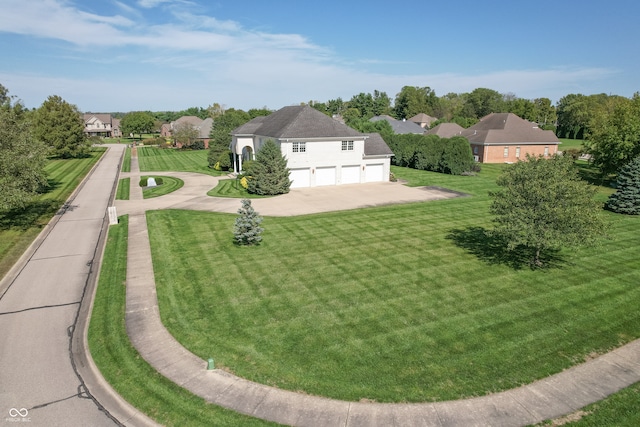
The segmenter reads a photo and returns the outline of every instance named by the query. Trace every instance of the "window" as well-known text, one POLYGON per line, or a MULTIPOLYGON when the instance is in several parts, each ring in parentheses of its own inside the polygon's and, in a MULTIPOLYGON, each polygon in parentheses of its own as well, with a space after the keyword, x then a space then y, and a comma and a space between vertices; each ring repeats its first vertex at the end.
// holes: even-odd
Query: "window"
POLYGON ((301 152, 299 153, 306 152, 306 143, 304 142, 294 142, 293 145, 293 152, 296 153, 301 152))
POLYGON ((509 147, 507 146, 505 146, 503 152, 503 157, 507 158, 509 155, 509 147))
POLYGON ((516 158, 520 158, 520 147, 516 147, 516 158))
POLYGON ((473 154, 477 155, 478 153, 478 146, 473 146, 473 154))
POLYGON ((342 151, 353 151, 354 149, 354 141, 342 141, 342 151))
POLYGON ((549 156, 549 148, 547 145, 544 149, 544 155, 545 157, 549 156))

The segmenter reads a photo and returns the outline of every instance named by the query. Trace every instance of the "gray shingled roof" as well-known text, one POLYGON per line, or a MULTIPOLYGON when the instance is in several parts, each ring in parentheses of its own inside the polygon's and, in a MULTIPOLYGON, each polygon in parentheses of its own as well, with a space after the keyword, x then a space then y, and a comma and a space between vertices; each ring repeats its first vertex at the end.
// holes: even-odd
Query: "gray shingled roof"
POLYGON ((538 144, 559 144, 559 141, 554 132, 540 129, 533 123, 523 119, 512 113, 492 113, 480 119, 479 122, 462 132, 462 136, 466 137, 470 143, 495 144, 521 143, 538 144))
POLYGON ((405 120, 401 121, 387 115, 382 115, 380 116, 375 116, 370 119, 371 123, 372 122, 383 120, 387 121, 391 126, 395 134, 422 134, 426 131, 421 126, 411 121, 407 121, 405 120))
POLYGON ((291 138, 336 138, 364 136, 361 133, 339 122, 317 110, 309 106, 287 106, 265 117, 254 119, 232 131, 231 135, 258 135, 282 139, 291 138))
POLYGON ((450 138, 454 136, 460 135, 465 129, 461 126, 456 123, 441 123, 429 130, 424 134, 431 135, 436 135, 442 138, 450 138))
POLYGON ((384 140, 379 133, 373 133, 365 140, 364 151, 364 156, 393 156, 393 152, 388 146, 384 140))

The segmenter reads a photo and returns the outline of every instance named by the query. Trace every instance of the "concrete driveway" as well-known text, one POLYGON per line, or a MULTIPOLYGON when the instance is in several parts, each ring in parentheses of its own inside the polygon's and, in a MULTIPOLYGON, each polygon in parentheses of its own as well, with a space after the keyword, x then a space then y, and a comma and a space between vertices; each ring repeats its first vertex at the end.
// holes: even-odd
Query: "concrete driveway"
MULTIPOLYGON (((293 216, 385 205, 445 199, 463 196, 463 194, 436 187, 408 187, 399 182, 374 183, 293 189, 287 194, 261 199, 252 199, 252 205, 262 216, 293 216)), ((170 176, 182 179, 186 183, 182 188, 168 195, 149 199, 115 200, 118 215, 129 214, 140 214, 147 210, 166 209, 183 209, 216 212, 236 213, 240 206, 239 199, 206 196, 207 192, 216 186, 220 179, 229 179, 225 177, 213 177, 195 173, 177 172, 134 172, 121 174, 122 177, 132 177, 133 182, 137 182, 137 178, 142 175, 170 176)))

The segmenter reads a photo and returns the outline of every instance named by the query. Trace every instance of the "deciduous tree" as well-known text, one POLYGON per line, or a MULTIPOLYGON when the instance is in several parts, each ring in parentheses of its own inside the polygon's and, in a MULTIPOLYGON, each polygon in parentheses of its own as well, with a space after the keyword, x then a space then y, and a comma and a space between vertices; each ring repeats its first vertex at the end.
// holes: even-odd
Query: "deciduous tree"
POLYGON ((48 149, 43 142, 35 139, 32 134, 32 128, 24 119, 22 114, 23 108, 20 103, 12 104, 7 89, 0 85, 0 210, 4 210, 22 207, 36 194, 38 190, 47 184, 44 168, 48 149))
POLYGON ((142 138, 142 133, 149 133, 153 131, 155 123, 155 118, 149 112, 139 111, 127 113, 121 120, 120 126, 123 134, 131 134, 133 135, 138 134, 142 138))
POLYGON ((611 100, 612 110, 601 109, 591 122, 591 130, 586 143, 588 152, 593 155, 595 165, 599 167, 604 175, 611 174, 619 170, 634 157, 640 154, 640 94, 636 93, 631 100, 624 98, 618 98, 611 100))
POLYGON ((81 114, 75 105, 70 104, 57 95, 47 97, 48 98, 34 114, 34 135, 36 139, 43 142, 52 149, 52 153, 62 158, 66 158, 79 157, 85 155, 90 145, 89 141, 84 132, 84 123, 81 114))
POLYGON ((173 135, 175 142, 180 143, 182 147, 186 148, 190 148, 196 141, 199 137, 200 133, 199 129, 191 123, 187 122, 183 122, 178 124, 174 130, 173 135))
POLYGON ((494 220, 495 227, 493 233, 505 241, 509 250, 524 248, 531 251, 532 266, 543 265, 541 256, 546 250, 569 246, 592 243, 603 234, 606 225, 601 214, 602 206, 593 200, 596 188, 581 180, 570 157, 555 156, 549 159, 527 155, 526 161, 520 161, 508 167, 498 179, 497 183, 502 189, 490 193, 493 198, 490 210, 495 216, 494 220))

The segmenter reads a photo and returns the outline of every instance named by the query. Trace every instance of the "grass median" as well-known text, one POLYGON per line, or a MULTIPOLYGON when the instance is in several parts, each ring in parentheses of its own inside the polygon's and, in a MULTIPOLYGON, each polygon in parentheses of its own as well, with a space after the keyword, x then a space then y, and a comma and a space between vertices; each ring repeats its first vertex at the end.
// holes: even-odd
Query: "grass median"
POLYGON ((124 399, 162 425, 171 426, 197 425, 202 426, 265 426, 274 424, 239 414, 211 404, 185 390, 158 373, 143 359, 131 345, 126 332, 125 319, 126 278, 128 217, 119 217, 119 224, 110 227, 89 329, 89 345, 93 359, 105 378, 124 399))

